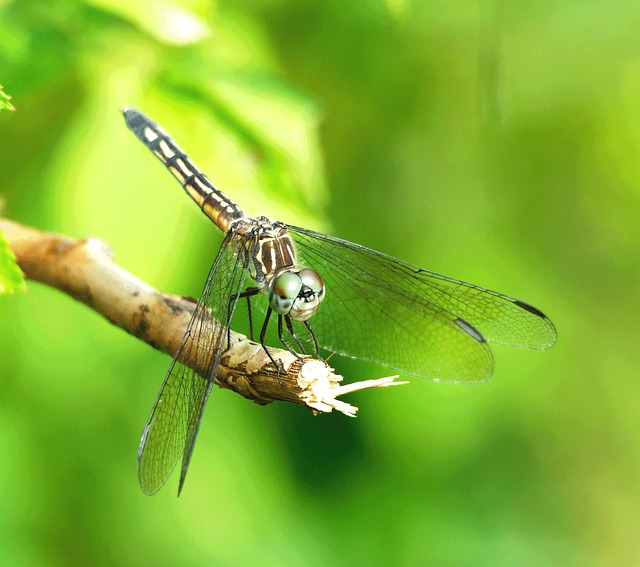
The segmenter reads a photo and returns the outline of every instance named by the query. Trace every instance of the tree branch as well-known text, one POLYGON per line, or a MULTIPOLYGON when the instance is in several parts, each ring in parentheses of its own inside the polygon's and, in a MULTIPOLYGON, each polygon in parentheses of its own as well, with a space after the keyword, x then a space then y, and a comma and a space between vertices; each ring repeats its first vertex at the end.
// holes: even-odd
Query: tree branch
MULTIPOLYGON (((106 319, 157 349, 173 357, 177 351, 195 307, 195 301, 189 298, 161 293, 128 272, 114 262, 112 250, 102 241, 92 238, 78 240, 24 226, 10 220, 0 219, 0 230, 9 243, 26 277, 46 284, 62 291, 103 315, 106 319)), ((230 348, 224 352, 216 373, 216 382, 220 387, 230 389, 259 404, 266 404, 276 400, 304 405, 316 413, 336 410, 353 417, 358 408, 336 399, 341 395, 359 390, 407 383, 394 381, 398 376, 365 381, 341 386, 342 377, 335 374, 325 361, 305 356, 300 360, 286 350, 270 348, 270 354, 281 363, 283 370, 278 383, 276 370, 260 344, 232 331, 230 348)), ((201 377, 208 377, 212 362, 210 352, 205 359, 197 359, 194 354, 179 361, 195 370, 201 377)), ((195 353, 197 349, 182 349, 191 353, 195 353)))

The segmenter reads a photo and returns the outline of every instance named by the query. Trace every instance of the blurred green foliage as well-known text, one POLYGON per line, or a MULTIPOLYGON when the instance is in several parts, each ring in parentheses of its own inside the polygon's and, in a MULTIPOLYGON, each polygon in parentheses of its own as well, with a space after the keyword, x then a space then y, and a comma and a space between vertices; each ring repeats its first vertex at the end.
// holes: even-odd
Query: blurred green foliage
POLYGON ((9 101, 12 97, 3 92, 2 84, 1 86, 0 84, 0 111, 5 110, 15 111, 15 108, 13 106, 9 101))
MULTIPOLYGON (((137 486, 135 457, 139 435, 169 361, 57 291, 29 282, 29 292, 0 300, 0 565, 594 565, 636 565, 639 557, 640 426, 636 316, 640 306, 640 8, 637 2, 502 2, 237 0, 233 1, 7 0, 0 2, 0 79, 18 111, 0 114, 0 193, 6 201, 5 215, 26 224, 74 236, 94 235, 110 243, 120 264, 154 286, 170 292, 197 296, 220 241, 218 233, 125 127, 118 109, 133 104, 161 122, 211 178, 247 211, 330 232, 435 270, 515 295, 549 313, 559 329, 559 344, 545 354, 496 348, 496 373, 489 383, 472 388, 413 380, 410 386, 352 396, 361 411, 356 421, 337 415, 314 418, 302 409, 276 403, 261 409, 220 390, 211 396, 183 496, 175 498, 176 477, 156 497, 144 497, 137 486)), ((331 360, 348 381, 384 375, 383 369, 337 358, 331 360)))

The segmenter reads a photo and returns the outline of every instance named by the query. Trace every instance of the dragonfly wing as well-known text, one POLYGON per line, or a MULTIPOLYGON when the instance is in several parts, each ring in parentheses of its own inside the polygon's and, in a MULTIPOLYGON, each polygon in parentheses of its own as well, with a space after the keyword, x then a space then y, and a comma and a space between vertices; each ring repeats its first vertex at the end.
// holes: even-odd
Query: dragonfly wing
POLYGON ((182 461, 179 494, 184 483, 204 409, 213 385, 218 362, 227 345, 227 331, 237 303, 237 294, 242 289, 247 273, 237 241, 228 233, 221 247, 207 279, 202 293, 178 350, 169 368, 144 430, 138 451, 138 474, 141 487, 144 493, 153 494, 162 488, 181 457, 182 461), (203 376, 194 371, 194 367, 198 368, 203 376))
POLYGON ((378 363, 403 373, 438 380, 454 382, 479 382, 490 378, 494 362, 487 342, 539 349, 547 348, 555 342, 556 332, 551 321, 535 308, 508 296, 426 270, 360 245, 298 227, 289 227, 290 233, 296 243, 298 262, 317 270, 325 281, 326 297, 311 321, 319 341, 330 350, 350 356, 378 363))

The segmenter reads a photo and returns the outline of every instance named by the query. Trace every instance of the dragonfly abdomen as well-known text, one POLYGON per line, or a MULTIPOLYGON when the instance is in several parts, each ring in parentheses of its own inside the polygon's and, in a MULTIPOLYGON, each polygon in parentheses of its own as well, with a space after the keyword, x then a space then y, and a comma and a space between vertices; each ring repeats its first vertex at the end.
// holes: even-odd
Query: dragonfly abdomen
POLYGON ((202 173, 175 142, 158 124, 136 109, 126 108, 123 112, 127 126, 164 165, 180 183, 189 196, 197 203, 210 220, 221 230, 226 233, 230 225, 233 221, 244 217, 242 210, 211 183, 203 172, 202 173))
POLYGON ((187 193, 197 203, 208 218, 221 230, 226 233, 230 225, 233 221, 245 217, 240 207, 225 197, 223 193, 216 189, 209 181, 203 173, 196 171, 181 181, 177 174, 172 171, 187 193))

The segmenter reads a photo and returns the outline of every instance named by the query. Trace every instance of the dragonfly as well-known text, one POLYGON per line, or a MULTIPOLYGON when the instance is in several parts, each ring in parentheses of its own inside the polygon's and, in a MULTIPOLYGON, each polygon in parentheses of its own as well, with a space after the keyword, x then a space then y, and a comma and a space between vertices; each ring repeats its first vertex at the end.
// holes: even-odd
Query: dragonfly
POLYGON ((279 365, 264 342, 270 319, 277 323, 279 341, 298 357, 290 342, 306 354, 305 344, 318 359, 320 349, 375 363, 403 374, 440 381, 459 383, 478 383, 490 379, 495 365, 489 343, 542 350, 554 345, 557 333, 551 320, 530 304, 492 290, 441 275, 349 241, 260 216, 250 217, 215 187, 162 127, 136 108, 124 108, 125 125, 159 159, 211 221, 225 234, 179 349, 169 367, 146 424, 138 449, 138 478, 144 494, 155 494, 165 483, 182 458, 178 495, 182 491, 205 407, 213 386, 220 358, 229 345, 231 323, 238 302, 247 299, 252 336, 251 301, 261 301, 264 314, 259 340, 277 370, 279 365), (190 348, 213 361, 205 379, 181 362, 190 348))

